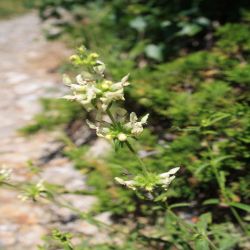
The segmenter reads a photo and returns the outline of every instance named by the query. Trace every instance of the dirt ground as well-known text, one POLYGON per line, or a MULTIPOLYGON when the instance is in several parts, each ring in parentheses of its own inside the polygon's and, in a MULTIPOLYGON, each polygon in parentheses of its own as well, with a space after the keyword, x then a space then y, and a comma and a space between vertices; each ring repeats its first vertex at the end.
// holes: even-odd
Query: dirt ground
MULTIPOLYGON (((13 180, 24 181, 32 178, 26 169, 26 162, 30 159, 34 160, 40 158, 50 147, 56 147, 57 132, 47 133, 43 132, 31 137, 23 137, 16 131, 21 127, 30 122, 34 114, 40 111, 39 101, 40 97, 58 97, 62 95, 62 88, 61 78, 57 71, 59 64, 71 53, 61 42, 47 42, 42 33, 40 21, 35 13, 29 13, 16 18, 0 22, 0 82, 1 86, 0 113, 1 120, 0 125, 0 167, 3 163, 6 167, 13 169, 13 180)), ((97 234, 97 228, 77 218, 68 209, 59 208, 52 204, 37 205, 31 202, 22 202, 18 197, 18 192, 1 188, 0 193, 0 249, 9 250, 37 249, 37 244, 41 243, 41 236, 45 234, 52 228, 57 227, 89 236, 97 234)), ((84 177, 74 169, 71 163, 66 158, 56 158, 45 165, 42 178, 64 186, 71 190, 79 190, 85 187, 84 177)), ((89 196, 80 196, 73 194, 67 194, 63 198, 83 211, 88 211, 95 201, 95 197, 89 196)))

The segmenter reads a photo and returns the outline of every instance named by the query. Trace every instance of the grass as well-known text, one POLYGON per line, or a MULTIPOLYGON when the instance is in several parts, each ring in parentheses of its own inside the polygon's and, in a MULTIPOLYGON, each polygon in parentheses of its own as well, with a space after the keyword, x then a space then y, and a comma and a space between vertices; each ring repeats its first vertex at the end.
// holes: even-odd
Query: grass
POLYGON ((0 19, 5 19, 18 15, 25 13, 26 10, 27 12, 27 7, 25 4, 29 1, 25 0, 1 0, 0 3, 0 19))

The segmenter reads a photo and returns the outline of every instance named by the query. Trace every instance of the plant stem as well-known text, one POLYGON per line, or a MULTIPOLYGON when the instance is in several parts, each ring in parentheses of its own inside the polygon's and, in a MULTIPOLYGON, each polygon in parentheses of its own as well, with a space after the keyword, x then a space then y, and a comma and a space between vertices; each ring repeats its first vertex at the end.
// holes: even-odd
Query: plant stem
POLYGON ((18 189, 20 188, 16 185, 11 183, 6 182, 2 182, 1 185, 4 185, 10 187, 14 189, 18 189))
POLYGON ((249 235, 249 233, 244 224, 244 223, 241 218, 236 209, 231 206, 230 205, 230 209, 235 218, 238 222, 243 232, 247 235, 249 235))
POLYGON ((109 107, 106 111, 110 119, 115 126, 116 122, 111 112, 110 111, 109 107))
POLYGON ((140 157, 138 155, 132 146, 128 141, 125 141, 125 143, 130 151, 132 152, 140 163, 141 166, 144 173, 144 174, 148 174, 148 172, 144 163, 140 157))
MULTIPOLYGON (((227 204, 230 204, 230 199, 227 194, 226 190, 226 186, 221 183, 220 175, 216 165, 212 163, 211 162, 212 169, 216 178, 217 183, 220 189, 221 193, 227 204)), ((235 208, 229 205, 231 211, 233 215, 238 222, 244 234, 249 235, 248 231, 245 226, 243 221, 242 220, 240 216, 235 208)), ((209 149, 211 155, 212 153, 212 149, 210 148, 209 149)), ((212 161, 212 155, 210 157, 212 161)))
POLYGON ((68 209, 77 214, 81 219, 85 219, 86 220, 90 223, 96 225, 96 226, 104 228, 112 233, 115 233, 116 231, 117 230, 118 232, 122 234, 127 235, 127 232, 122 230, 123 229, 119 228, 118 231, 116 227, 116 229, 112 227, 108 224, 92 217, 90 214, 83 212, 79 209, 77 208, 65 201, 65 202, 60 201, 53 198, 52 199, 48 199, 52 202, 53 202, 60 207, 63 207, 68 209))

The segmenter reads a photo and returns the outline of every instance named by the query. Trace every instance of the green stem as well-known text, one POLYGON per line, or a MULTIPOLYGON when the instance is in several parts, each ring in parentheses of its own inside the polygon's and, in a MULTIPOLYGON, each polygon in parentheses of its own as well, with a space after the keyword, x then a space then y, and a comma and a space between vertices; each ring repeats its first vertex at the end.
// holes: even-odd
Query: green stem
MULTIPOLYGON (((243 233, 245 233, 246 235, 250 235, 249 234, 244 224, 244 223, 241 218, 236 209, 229 205, 230 207, 230 209, 233 215, 238 222, 243 233)), ((221 193, 225 200, 228 205, 230 202, 230 198, 229 198, 225 189, 225 187, 223 187, 220 183, 219 175, 217 169, 215 171, 216 178, 221 191, 221 193)))
POLYGON ((139 162, 142 168, 142 171, 145 173, 143 174, 148 174, 148 172, 144 163, 138 155, 132 146, 128 141, 125 141, 125 143, 129 150, 132 152, 139 162))
POLYGON ((230 205, 230 209, 235 218, 238 222, 243 232, 247 235, 249 235, 249 233, 244 224, 244 223, 238 213, 236 209, 231 206, 230 205))
POLYGON ((63 207, 68 209, 77 214, 82 219, 84 219, 93 224, 97 226, 106 227, 104 228, 109 229, 110 227, 109 225, 105 223, 93 218, 93 217, 90 218, 91 215, 88 214, 83 212, 79 209, 66 202, 61 202, 55 199, 51 199, 52 202, 60 207, 63 207))
MULTIPOLYGON (((226 189, 226 187, 221 184, 221 182, 219 172, 216 166, 217 165, 211 164, 213 171, 217 181, 218 186, 219 186, 221 193, 227 204, 231 203, 230 202, 230 199, 227 194, 226 189)), ((229 205, 230 207, 230 209, 233 215, 238 222, 242 230, 242 232, 246 234, 247 235, 249 235, 248 231, 245 226, 244 223, 241 218, 236 209, 229 205)), ((209 147, 210 154, 212 154, 212 151, 209 147)), ((212 161, 212 156, 210 156, 210 157, 212 161)))
MULTIPOLYGON (((80 218, 84 219, 93 224, 100 227, 104 228, 112 233, 115 233, 117 229, 116 227, 116 229, 112 227, 108 224, 99 220, 98 220, 94 218, 90 214, 82 212, 81 210, 73 206, 67 202, 62 202, 57 200, 53 198, 49 200, 54 203, 60 207, 63 207, 68 209, 77 214, 80 218)), ((127 235, 127 232, 119 228, 118 231, 118 232, 122 234, 127 235)))
POLYGON ((21 188, 16 185, 11 183, 6 182, 2 182, 1 185, 4 185, 14 189, 18 189, 21 188))
POLYGON ((107 111, 106 111, 110 119, 115 126, 116 122, 111 112, 110 113, 110 109, 108 107, 107 111))

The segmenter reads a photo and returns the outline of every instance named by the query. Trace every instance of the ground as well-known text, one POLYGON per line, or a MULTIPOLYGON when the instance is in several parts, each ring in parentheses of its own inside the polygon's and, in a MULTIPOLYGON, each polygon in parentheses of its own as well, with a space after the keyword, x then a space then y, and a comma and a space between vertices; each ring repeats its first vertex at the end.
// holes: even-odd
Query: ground
MULTIPOLYGON (((62 95, 62 85, 57 70, 59 64, 71 53, 61 42, 47 42, 42 34, 41 25, 36 13, 29 13, 16 18, 0 22, 0 82, 1 86, 0 113, 1 120, 0 127, 0 163, 14 170, 13 179, 17 181, 24 181, 32 178, 25 167, 28 160, 35 160, 40 158, 49 150, 58 146, 56 141, 57 133, 53 132, 47 133, 43 132, 31 137, 24 137, 17 132, 19 128, 30 122, 34 114, 40 110, 39 101, 40 97, 58 97, 62 95)), ((69 231, 91 236, 96 233, 97 228, 84 221, 79 220, 67 209, 57 207, 51 204, 38 205, 31 202, 23 202, 17 197, 19 193, 6 189, 0 189, 0 249, 9 250, 37 249, 36 247, 41 241, 41 236, 47 233, 51 228, 58 227, 69 231)), ((79 173, 67 159, 61 157, 52 160, 47 164, 43 166, 44 172, 41 177, 45 180, 66 186, 70 190, 76 190, 86 188, 84 177, 79 173)), ((74 194, 65 194, 63 198, 83 211, 88 211, 96 201, 95 197, 89 196, 79 197, 74 194)))

